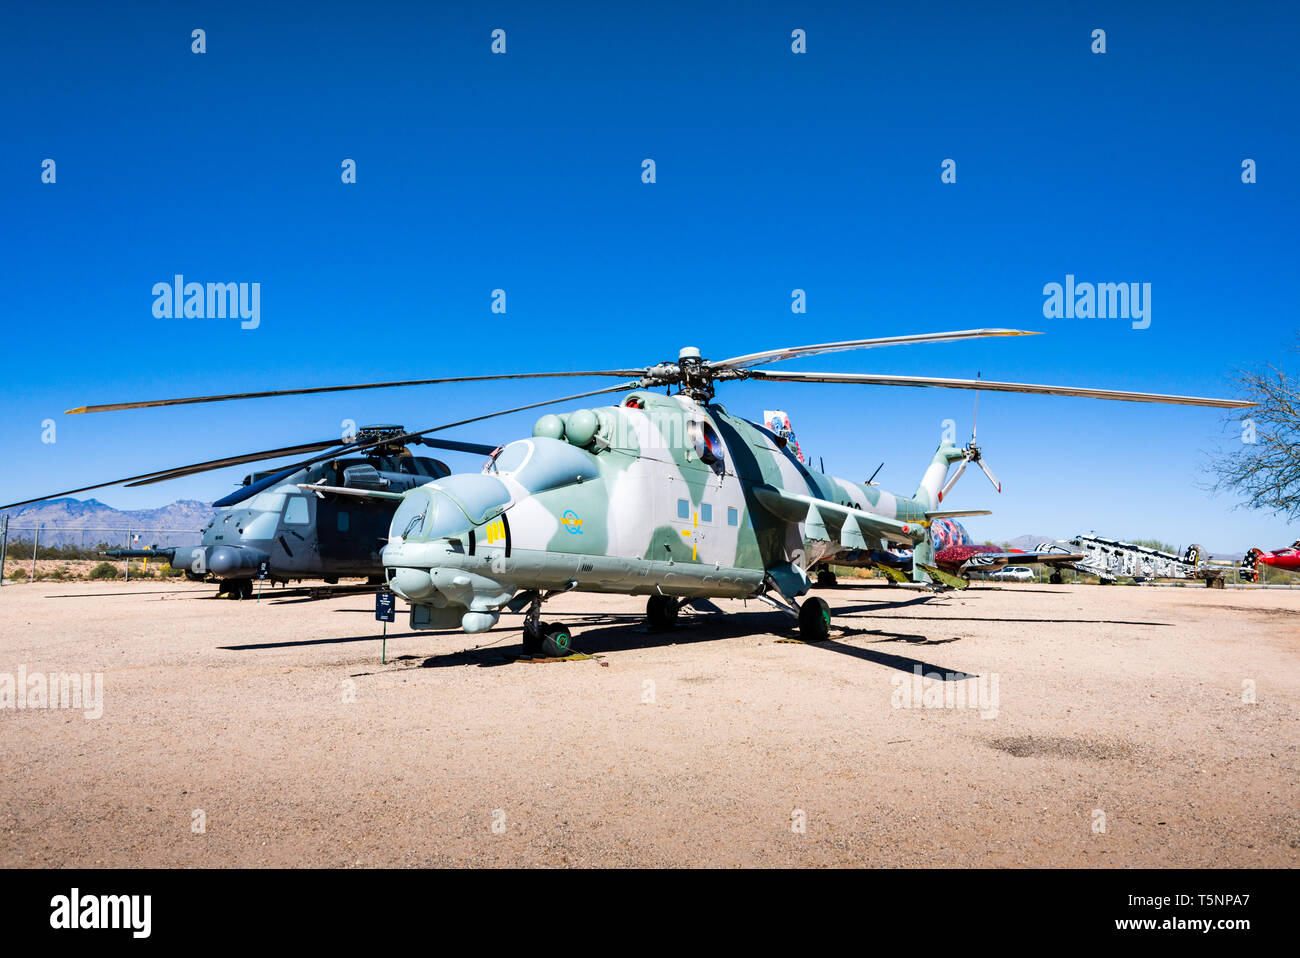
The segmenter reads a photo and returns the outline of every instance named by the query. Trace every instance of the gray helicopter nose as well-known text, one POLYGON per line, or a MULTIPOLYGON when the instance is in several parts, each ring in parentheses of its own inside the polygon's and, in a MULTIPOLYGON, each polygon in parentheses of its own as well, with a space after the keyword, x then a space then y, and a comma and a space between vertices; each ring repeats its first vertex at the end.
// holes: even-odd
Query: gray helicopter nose
POLYGON ((259 563, 270 558, 264 553, 246 548, 231 546, 219 546, 213 549, 208 559, 208 567, 211 572, 219 577, 229 577, 242 572, 250 575, 256 571, 259 563))

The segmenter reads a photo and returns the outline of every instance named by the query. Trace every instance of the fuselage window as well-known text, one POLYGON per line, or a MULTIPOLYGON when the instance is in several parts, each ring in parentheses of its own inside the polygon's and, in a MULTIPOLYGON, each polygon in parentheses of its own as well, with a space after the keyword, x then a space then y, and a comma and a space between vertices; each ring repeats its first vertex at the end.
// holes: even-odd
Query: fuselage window
POLYGON ((711 504, 705 503, 701 507, 701 521, 708 523, 711 523, 712 519, 712 508, 711 504))
POLYGON ((730 526, 738 526, 738 510, 734 507, 728 507, 727 512, 727 524, 730 526))
POLYGON ((679 519, 688 519, 690 515, 690 505, 688 500, 684 499, 679 499, 677 503, 677 514, 679 519))

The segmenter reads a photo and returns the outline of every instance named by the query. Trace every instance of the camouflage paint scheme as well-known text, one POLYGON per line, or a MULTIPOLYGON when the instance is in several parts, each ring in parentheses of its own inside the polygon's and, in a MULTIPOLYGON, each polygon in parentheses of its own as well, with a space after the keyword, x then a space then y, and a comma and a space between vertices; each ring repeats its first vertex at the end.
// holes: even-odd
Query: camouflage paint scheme
POLYGON ((772 591, 789 602, 809 589, 806 570, 821 559, 848 550, 900 545, 912 548, 921 563, 934 561, 926 526, 949 468, 964 452, 948 441, 940 445, 914 496, 902 496, 809 469, 772 431, 686 396, 637 391, 625 397, 622 404, 541 417, 532 436, 503 447, 479 474, 453 475, 409 491, 397 510, 382 558, 392 589, 412 604, 411 627, 482 631, 494 625, 502 607, 539 592, 561 590, 684 597, 749 597, 772 591))

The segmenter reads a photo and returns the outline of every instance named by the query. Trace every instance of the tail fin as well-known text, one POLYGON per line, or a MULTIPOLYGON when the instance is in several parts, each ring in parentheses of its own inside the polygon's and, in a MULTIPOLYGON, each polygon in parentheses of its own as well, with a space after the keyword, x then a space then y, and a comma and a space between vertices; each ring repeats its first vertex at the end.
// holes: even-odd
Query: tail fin
POLYGON ((939 446, 913 497, 920 502, 928 509, 935 509, 939 502, 939 495, 952 463, 962 460, 965 456, 964 451, 951 442, 944 440, 939 446))

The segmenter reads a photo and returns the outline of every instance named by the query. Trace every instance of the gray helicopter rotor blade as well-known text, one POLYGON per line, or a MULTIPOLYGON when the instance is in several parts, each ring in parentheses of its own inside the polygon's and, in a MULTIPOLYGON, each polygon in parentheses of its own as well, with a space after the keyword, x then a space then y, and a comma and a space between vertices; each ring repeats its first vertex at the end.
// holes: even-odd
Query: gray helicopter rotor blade
POLYGON ((967 389, 1090 398, 1121 401, 1189 405, 1231 409, 1247 408, 1257 405, 1247 401, 1075 387, 976 380, 845 373, 786 372, 755 371, 748 375, 750 379, 779 382, 808 382, 967 389))
MULTIPOLYGON (((342 439, 256 453, 182 467, 146 478, 124 483, 129 487, 153 484, 229 466, 294 455, 299 455, 331 448, 348 446, 342 439)), ((494 445, 450 440, 417 440, 433 448, 483 455, 489 455, 498 447, 494 445)))
POLYGON ((120 478, 83 487, 49 494, 18 502, 0 505, 0 509, 7 509, 117 485, 142 485, 162 477, 181 476, 239 464, 284 456, 297 455, 339 445, 338 438, 326 441, 302 444, 250 454, 208 461, 183 467, 174 467, 129 477, 120 478))
POLYGON ((638 377, 644 374, 644 369, 600 370, 482 375, 315 387, 140 401, 134 401, 82 406, 66 410, 66 415, 228 401, 236 400, 389 388, 449 383, 493 381, 519 379, 578 377, 638 377))
MULTIPOLYGON (((295 471, 328 459, 378 446, 422 441, 434 448, 445 448, 458 451, 491 453, 497 447, 446 440, 424 440, 425 436, 431 433, 511 413, 612 392, 618 392, 639 388, 640 380, 634 380, 609 387, 505 409, 412 433, 361 443, 356 442, 340 445, 338 440, 307 444, 243 456, 231 457, 183 467, 174 467, 129 477, 121 478, 2 505, 0 509, 7 509, 74 494, 124 484, 144 484, 144 480, 167 475, 173 478, 230 465, 293 454, 298 451, 328 448, 328 452, 297 463, 278 472, 295 471)), ((242 490, 219 501, 231 505, 254 493, 255 484, 242 490)))
POLYGON ((170 469, 122 483, 128 487, 141 486, 236 465, 283 457, 307 454, 340 445, 341 439, 306 444, 223 458, 170 469))
POLYGON ((754 353, 710 363, 711 368, 745 368, 807 356, 836 352, 900 345, 945 342, 992 337, 1040 335, 1036 332, 1012 329, 991 328, 948 332, 894 336, 791 347, 754 353))

